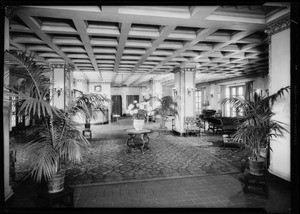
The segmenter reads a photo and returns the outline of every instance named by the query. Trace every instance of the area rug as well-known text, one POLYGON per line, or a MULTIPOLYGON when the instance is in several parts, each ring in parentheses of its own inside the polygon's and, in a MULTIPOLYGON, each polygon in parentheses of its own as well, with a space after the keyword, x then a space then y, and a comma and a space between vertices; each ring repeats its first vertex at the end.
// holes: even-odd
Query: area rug
POLYGON ((171 178, 176 178, 190 176, 197 176, 223 174, 234 173, 239 172, 239 169, 231 165, 225 161, 213 155, 208 151, 198 146, 202 144, 209 145, 206 138, 192 137, 185 138, 157 133, 150 136, 149 150, 142 154, 140 150, 134 150, 130 153, 127 152, 126 139, 101 139, 91 141, 91 148, 83 154, 83 162, 79 165, 74 166, 66 172, 67 180, 70 185, 85 185, 107 183, 124 182, 142 180, 160 179, 171 178))
MULTIPOLYGON (((154 132, 149 135, 150 139, 149 148, 143 155, 138 149, 128 153, 126 143, 127 135, 120 138, 106 138, 94 139, 90 141, 91 145, 89 149, 83 153, 83 161, 79 164, 70 166, 66 172, 66 179, 69 184, 74 186, 102 184, 146 180, 177 178, 191 176, 202 176, 235 173, 240 172, 241 160, 246 156, 246 151, 238 148, 227 148, 218 143, 223 137, 216 135, 204 135, 200 137, 183 137, 175 136, 170 132, 154 132)), ((17 151, 17 160, 15 164, 16 178, 16 182, 28 172, 28 168, 25 154, 22 151, 23 144, 17 144, 13 146, 17 151)))

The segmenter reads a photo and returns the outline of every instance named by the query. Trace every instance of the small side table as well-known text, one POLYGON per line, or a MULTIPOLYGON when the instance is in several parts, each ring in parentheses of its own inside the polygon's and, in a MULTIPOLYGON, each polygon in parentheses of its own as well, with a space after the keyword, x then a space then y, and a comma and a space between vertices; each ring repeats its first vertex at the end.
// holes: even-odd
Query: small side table
POLYGON ((118 118, 121 116, 116 114, 112 116, 117 119, 116 120, 118 123, 118 118))
POLYGON ((132 148, 139 148, 142 152, 143 155, 144 153, 144 149, 150 149, 148 146, 150 139, 147 134, 152 132, 151 130, 145 129, 141 130, 129 129, 124 131, 130 136, 127 140, 126 143, 128 147, 128 153, 130 153, 132 148), (142 143, 138 143, 137 141, 134 141, 134 138, 138 135, 140 135, 142 143))
POLYGON ((46 200, 48 203, 48 207, 52 207, 55 203, 63 203, 64 199, 68 198, 67 203, 64 204, 66 205, 73 208, 74 206, 74 189, 68 186, 65 186, 64 190, 56 193, 50 193, 46 190, 48 189, 41 189, 38 191, 38 195, 42 198, 46 200))
POLYGON ((261 194, 266 196, 267 199, 269 190, 268 187, 267 172, 263 172, 265 173, 261 176, 258 176, 250 174, 249 169, 246 168, 244 172, 244 179, 245 185, 243 189, 244 192, 246 193, 250 192, 258 194, 261 194))

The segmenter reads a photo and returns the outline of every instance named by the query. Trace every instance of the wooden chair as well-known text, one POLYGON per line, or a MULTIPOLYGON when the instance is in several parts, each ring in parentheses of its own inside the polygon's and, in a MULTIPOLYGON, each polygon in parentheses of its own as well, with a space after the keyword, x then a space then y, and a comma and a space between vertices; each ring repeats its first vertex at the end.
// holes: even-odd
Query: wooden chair
POLYGON ((190 132, 192 132, 196 134, 198 136, 202 135, 201 134, 201 128, 204 129, 203 123, 201 123, 201 121, 195 116, 187 116, 189 117, 185 117, 185 122, 186 136, 188 136, 190 132))

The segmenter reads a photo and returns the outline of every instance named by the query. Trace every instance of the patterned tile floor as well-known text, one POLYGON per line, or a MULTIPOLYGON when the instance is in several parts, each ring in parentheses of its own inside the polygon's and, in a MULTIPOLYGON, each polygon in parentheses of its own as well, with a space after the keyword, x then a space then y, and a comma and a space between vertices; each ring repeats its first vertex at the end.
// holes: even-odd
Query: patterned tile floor
MULTIPOLYGON (((277 213, 289 213, 291 200, 290 193, 290 189, 275 182, 270 182, 269 187, 269 199, 261 195, 251 193, 245 194, 243 191, 243 182, 239 181, 242 176, 240 172, 230 174, 226 174, 194 176, 186 176, 178 178, 159 178, 155 180, 151 179, 140 181, 134 179, 117 183, 92 183, 88 185, 75 185, 74 200, 75 198, 75 208, 131 207, 182 207, 205 208, 247 208, 262 208, 268 212, 277 213)), ((8 205, 8 210, 14 211, 25 208, 34 208, 44 206, 38 202, 38 197, 36 191, 37 185, 25 180, 15 191, 14 198, 8 205)), ((108 125, 96 126, 92 126, 94 138, 109 139, 121 138, 126 139, 127 135, 121 132, 125 129, 132 128, 130 120, 119 120, 108 125)), ((218 150, 219 147, 211 147, 212 143, 204 140, 201 145, 196 137, 178 137, 166 135, 163 137, 170 138, 174 142, 180 143, 184 142, 188 145, 192 145, 198 147, 205 151, 204 155, 209 155, 221 161, 224 156, 218 150)), ((158 129, 159 123, 146 124, 146 127, 153 129, 158 129)), ((232 151, 238 151, 228 149, 230 156, 234 158, 232 151)), ((215 136, 213 140, 220 140, 220 136, 215 136)), ((230 157, 225 157, 230 164, 230 157)), ((225 153, 226 149, 221 151, 225 153)), ((201 138, 205 139, 205 135, 201 138)), ((232 161, 231 164, 235 167, 232 161)))

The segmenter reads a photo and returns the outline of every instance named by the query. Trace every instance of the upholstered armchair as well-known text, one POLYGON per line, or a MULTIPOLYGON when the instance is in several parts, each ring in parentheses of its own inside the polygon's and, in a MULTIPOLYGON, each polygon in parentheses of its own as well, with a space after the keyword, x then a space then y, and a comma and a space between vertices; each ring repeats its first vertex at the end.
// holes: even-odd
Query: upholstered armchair
POLYGON ((185 117, 184 123, 185 123, 186 136, 188 136, 191 132, 196 134, 197 136, 201 136, 201 128, 204 129, 204 126, 200 119, 201 118, 199 118, 195 116, 187 116, 189 117, 185 117))

